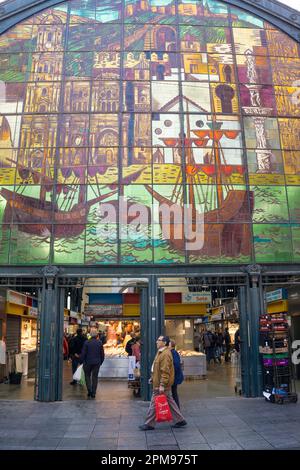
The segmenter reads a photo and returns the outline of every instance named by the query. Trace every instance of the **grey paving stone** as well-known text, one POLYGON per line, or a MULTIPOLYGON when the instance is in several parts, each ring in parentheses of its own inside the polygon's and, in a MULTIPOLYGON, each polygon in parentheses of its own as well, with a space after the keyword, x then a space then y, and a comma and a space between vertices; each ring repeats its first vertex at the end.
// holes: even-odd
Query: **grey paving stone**
POLYGON ((238 443, 226 442, 221 442, 217 444, 209 443, 209 444, 212 450, 242 450, 242 448, 238 443))
POLYGON ((179 447, 175 445, 171 445, 167 444, 165 445, 148 445, 148 449, 151 450, 157 451, 174 450, 174 451, 179 450, 179 447))
POLYGON ((85 432, 87 431, 78 431, 80 432, 73 431, 69 431, 71 432, 66 432, 63 437, 66 438, 81 438, 86 439, 90 438, 91 434, 91 431, 85 432))
POLYGON ((176 440, 178 444, 196 444, 207 443, 207 441, 204 436, 200 435, 196 436, 188 437, 176 437, 176 440))
POLYGON ((78 438, 63 438, 59 443, 57 447, 57 449, 73 449, 82 450, 86 449, 88 445, 89 439, 85 438, 82 439, 78 438))
POLYGON ((103 438, 112 439, 116 439, 120 436, 119 435, 118 431, 109 431, 102 430, 98 431, 94 431, 92 432, 90 437, 93 438, 103 438))
POLYGON ((12 445, 8 445, 2 444, 0 441, 0 450, 28 450, 28 446, 27 448, 24 444, 24 446, 12 445))
POLYGON ((137 450, 148 450, 148 449, 147 445, 138 445, 134 444, 134 447, 126 445, 125 446, 119 445, 117 446, 117 450, 120 451, 137 450))
POLYGON ((103 450, 116 450, 117 448, 117 439, 99 439, 91 438, 88 443, 88 449, 103 450))
POLYGON ((20 447, 26 446, 33 440, 31 439, 32 438, 28 439, 23 438, 23 439, 18 438, 12 439, 14 438, 2 438, 0 442, 0 445, 3 446, 18 446, 16 447, 22 446, 20 447))
POLYGON ((148 446, 151 445, 162 445, 160 444, 176 445, 176 441, 175 437, 171 434, 163 434, 159 435, 155 434, 151 434, 147 433, 147 442, 148 446))
POLYGON ((291 447, 300 447, 300 441, 294 440, 296 439, 282 440, 279 439, 275 441, 269 441, 270 444, 274 447, 280 449, 287 449, 291 447))
POLYGON ((38 434, 39 431, 37 430, 19 430, 21 429, 17 430, 13 429, 15 430, 7 430, 6 433, 5 438, 18 439, 25 439, 27 440, 35 438, 38 434))
POLYGON ((207 444, 201 443, 199 444, 179 444, 180 451, 181 450, 211 450, 211 447, 207 444))
POLYGON ((49 448, 54 449, 58 446, 61 440, 60 438, 41 439, 39 438, 40 439, 35 439, 30 442, 27 447, 29 449, 38 449, 42 448, 45 449, 49 448))

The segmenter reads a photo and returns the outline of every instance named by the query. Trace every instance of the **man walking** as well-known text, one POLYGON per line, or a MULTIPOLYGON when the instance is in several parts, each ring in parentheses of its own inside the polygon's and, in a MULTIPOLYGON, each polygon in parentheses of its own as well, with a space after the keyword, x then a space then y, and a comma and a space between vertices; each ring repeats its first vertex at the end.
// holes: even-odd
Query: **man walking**
POLYGON ((88 395, 87 394, 88 398, 95 398, 98 382, 98 377, 99 369, 104 360, 104 350, 103 346, 101 342, 98 338, 98 331, 95 329, 91 329, 91 338, 85 341, 80 359, 80 362, 83 363, 83 369, 85 374, 85 378, 88 395))
MULTIPOLYGON (((80 357, 84 343, 86 340, 86 336, 83 335, 83 332, 81 328, 78 328, 76 333, 78 333, 71 340, 69 346, 69 354, 71 358, 72 362, 72 372, 73 376, 78 367, 80 361, 80 357)), ((77 384, 77 380, 72 380, 69 385, 73 385, 77 384)))
POLYGON ((171 389, 174 382, 174 375, 173 355, 168 347, 170 339, 165 336, 159 336, 156 343, 158 350, 152 366, 152 376, 150 380, 153 385, 153 392, 150 404, 144 425, 140 426, 140 429, 144 431, 153 430, 155 425, 155 396, 161 394, 165 394, 175 423, 173 427, 177 428, 185 426, 187 424, 177 405, 172 396, 171 389))

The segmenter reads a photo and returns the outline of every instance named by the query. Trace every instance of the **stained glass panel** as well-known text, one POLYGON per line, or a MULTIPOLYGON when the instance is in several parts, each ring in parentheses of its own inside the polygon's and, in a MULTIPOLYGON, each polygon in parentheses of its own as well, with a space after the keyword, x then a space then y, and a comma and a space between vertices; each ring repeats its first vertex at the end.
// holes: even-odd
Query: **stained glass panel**
POLYGON ((299 45, 285 34, 255 15, 217 0, 71 0, 38 13, 5 32, 0 38, 0 219, 1 225, 0 264, 162 264, 191 263, 226 264, 300 261, 300 217, 299 213, 300 157, 299 79, 300 75, 299 45))

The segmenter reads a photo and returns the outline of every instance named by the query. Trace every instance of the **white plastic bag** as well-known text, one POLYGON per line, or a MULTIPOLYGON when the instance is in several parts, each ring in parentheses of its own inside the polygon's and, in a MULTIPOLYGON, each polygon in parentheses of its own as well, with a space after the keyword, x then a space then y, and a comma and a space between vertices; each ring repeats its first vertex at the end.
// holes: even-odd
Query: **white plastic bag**
POLYGON ((82 369, 83 369, 83 365, 82 364, 80 365, 79 366, 75 372, 73 376, 73 380, 80 381, 81 377, 82 369))

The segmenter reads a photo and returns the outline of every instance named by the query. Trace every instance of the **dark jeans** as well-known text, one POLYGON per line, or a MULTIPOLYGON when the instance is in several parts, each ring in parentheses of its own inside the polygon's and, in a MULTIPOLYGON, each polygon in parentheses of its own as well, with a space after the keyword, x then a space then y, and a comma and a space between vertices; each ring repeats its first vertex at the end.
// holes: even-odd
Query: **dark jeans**
POLYGON ((72 370, 73 376, 76 371, 78 367, 79 363, 79 358, 73 356, 72 359, 72 370))
POLYGON ((83 369, 85 374, 85 378, 87 390, 89 394, 95 395, 96 393, 98 382, 98 375, 100 366, 99 362, 98 364, 85 364, 83 365, 83 369))
POLYGON ((177 389, 177 384, 173 384, 175 385, 172 385, 171 389, 173 398, 177 405, 180 410, 180 406, 179 399, 177 389))
POLYGON ((230 360, 230 351, 231 347, 230 345, 226 345, 225 360, 227 362, 231 361, 230 360))

